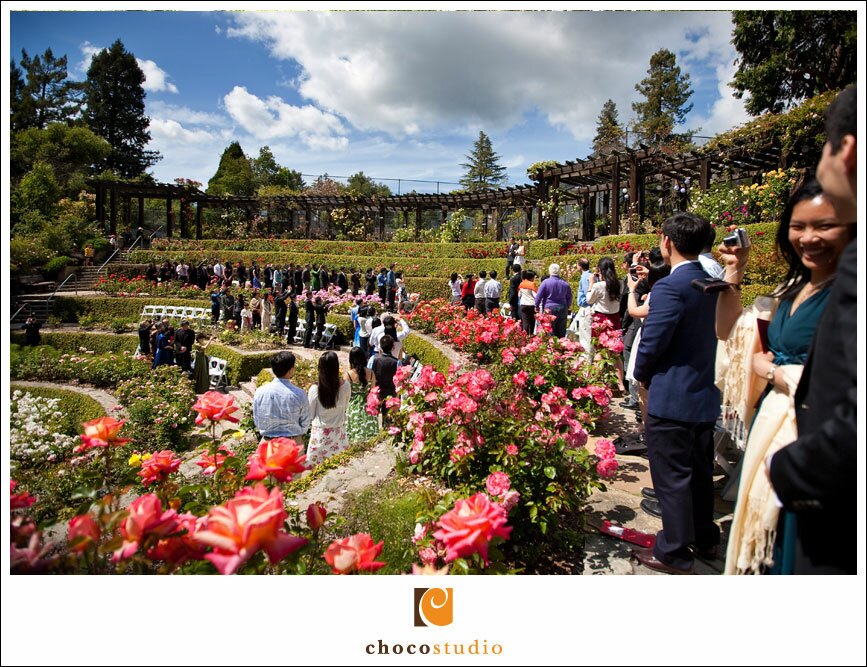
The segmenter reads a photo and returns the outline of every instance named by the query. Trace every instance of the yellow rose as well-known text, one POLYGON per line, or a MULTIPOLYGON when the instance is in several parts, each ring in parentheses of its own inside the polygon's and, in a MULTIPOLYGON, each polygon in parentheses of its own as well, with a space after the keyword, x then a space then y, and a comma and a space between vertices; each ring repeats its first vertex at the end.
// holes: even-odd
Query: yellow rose
POLYGON ((154 454, 149 453, 145 453, 141 458, 142 461, 147 461, 151 459, 153 455, 154 454))
POLYGON ((139 467, 141 464, 142 458, 140 454, 136 452, 131 455, 128 461, 129 466, 134 467, 139 467))
POLYGON ((244 430, 239 430, 234 433, 232 437, 236 439, 240 439, 243 438, 246 433, 244 430))

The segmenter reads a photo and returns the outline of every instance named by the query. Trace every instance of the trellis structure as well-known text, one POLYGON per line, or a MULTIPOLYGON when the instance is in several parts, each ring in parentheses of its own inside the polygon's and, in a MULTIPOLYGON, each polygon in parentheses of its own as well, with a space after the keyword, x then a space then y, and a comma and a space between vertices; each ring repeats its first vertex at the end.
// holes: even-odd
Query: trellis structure
MULTIPOLYGON (((540 193, 538 186, 511 187, 471 193, 451 194, 412 194, 383 197, 370 197, 347 195, 293 195, 264 197, 222 196, 209 195, 191 186, 167 184, 147 184, 93 179, 87 184, 96 191, 97 221, 112 234, 117 233, 119 219, 127 228, 131 228, 133 201, 137 202, 139 225, 144 219, 144 202, 148 199, 161 199, 166 201, 166 235, 200 239, 202 235, 202 212, 205 208, 242 209, 251 221, 257 212, 282 208, 290 211, 289 226, 290 231, 303 224, 305 236, 310 237, 314 215, 319 212, 346 209, 356 211, 366 218, 375 220, 380 238, 385 238, 386 214, 402 214, 405 227, 411 212, 415 213, 416 233, 420 231, 422 211, 439 210, 443 220, 453 211, 461 208, 482 210, 484 214, 484 232, 493 224, 497 240, 503 239, 503 217, 508 210, 521 210, 531 222, 534 212, 543 219, 543 212, 538 208, 540 193), (175 199, 180 202, 180 219, 176 222, 173 208, 175 199)), ((272 232, 272 215, 266 215, 266 234, 272 232)), ((566 192, 564 200, 576 199, 566 192)))
MULTIPOLYGON (((244 210, 250 221, 258 211, 289 210, 289 232, 303 225, 305 237, 310 237, 314 215, 322 211, 345 209, 357 212, 377 229, 379 238, 385 238, 387 214, 402 215, 405 227, 411 212, 415 214, 416 236, 420 232, 422 211, 439 211, 444 221, 450 212, 460 208, 483 210, 484 232, 493 224, 497 241, 503 238, 503 220, 507 210, 522 210, 529 228, 535 215, 539 238, 556 238, 559 234, 560 204, 569 203, 582 207, 583 239, 592 239, 595 234, 594 218, 600 202, 603 215, 610 215, 610 233, 619 234, 623 210, 644 220, 648 188, 675 201, 685 210, 689 189, 696 186, 705 191, 713 180, 723 177, 735 179, 756 178, 765 171, 798 163, 798 155, 784 155, 775 147, 758 150, 736 146, 722 151, 701 150, 683 153, 641 145, 637 148, 623 148, 599 157, 570 161, 545 168, 530 177, 536 184, 459 194, 413 194, 376 197, 345 195, 295 195, 265 197, 209 195, 191 186, 184 185, 135 183, 94 179, 87 182, 96 192, 97 220, 113 234, 117 233, 119 213, 125 226, 131 228, 133 199, 137 201, 139 225, 144 219, 144 200, 163 199, 166 203, 166 235, 171 238, 176 232, 183 238, 202 238, 202 212, 205 207, 244 210), (175 224, 173 204, 176 199, 180 202, 179 224, 175 224)), ((272 234, 272 217, 266 216, 266 234, 272 234)))

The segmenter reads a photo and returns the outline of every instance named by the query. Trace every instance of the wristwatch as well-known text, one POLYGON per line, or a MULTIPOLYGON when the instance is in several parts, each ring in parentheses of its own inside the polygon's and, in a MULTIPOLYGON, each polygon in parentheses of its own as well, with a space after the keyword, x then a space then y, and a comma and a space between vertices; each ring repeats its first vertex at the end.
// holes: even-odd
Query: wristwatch
POLYGON ((769 383, 773 383, 777 366, 774 364, 772 364, 769 370, 766 375, 766 377, 769 383))

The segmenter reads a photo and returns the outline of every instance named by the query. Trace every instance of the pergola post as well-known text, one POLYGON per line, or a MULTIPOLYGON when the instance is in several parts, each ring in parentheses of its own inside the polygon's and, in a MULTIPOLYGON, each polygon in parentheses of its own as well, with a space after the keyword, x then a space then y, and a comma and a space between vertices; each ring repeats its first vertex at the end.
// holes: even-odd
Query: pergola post
POLYGON ((552 197, 554 205, 552 218, 549 222, 551 230, 551 238, 559 238, 559 177, 554 177, 553 185, 554 189, 552 197))
POLYGON ((181 198, 180 200, 180 236, 185 239, 189 238, 188 219, 188 203, 185 198, 181 198))
POLYGON ((124 226, 129 231, 131 227, 131 198, 128 196, 124 198, 123 218, 124 226))
POLYGON ((172 208, 173 202, 171 196, 166 198, 166 234, 167 238, 172 238, 173 226, 173 215, 172 208))
POLYGON ((196 202, 196 239, 201 240, 203 235, 202 226, 202 210, 204 206, 202 202, 196 202))
POLYGON ((310 239, 311 237, 312 213, 312 209, 309 204, 305 208, 305 238, 310 239))
POLYGON ((137 219, 138 226, 143 227, 144 225, 144 197, 139 195, 138 200, 138 221, 137 219))
POLYGON ((489 226, 490 209, 488 204, 482 204, 483 218, 483 234, 487 235, 489 226))
POLYGON ((504 231, 499 206, 494 206, 492 215, 494 216, 495 227, 496 241, 503 241, 504 231))
POLYGON ((381 203, 379 207, 379 236, 380 240, 384 240, 385 236, 385 225, 386 213, 385 204, 381 203))
POLYGON ((544 204, 547 200, 548 194, 548 186, 547 182, 540 182, 539 187, 540 194, 539 199, 540 203, 538 207, 537 234, 540 239, 548 239, 548 231, 544 211, 544 204))
POLYGON ((620 194, 621 183, 620 179, 619 158, 615 163, 612 171, 611 184, 611 203, 610 234, 615 235, 619 232, 620 212, 620 194))
POLYGON ((421 227, 422 215, 422 210, 421 206, 416 206, 415 213, 415 222, 414 237, 417 242, 420 234, 421 227))
POLYGON ((525 218, 524 223, 524 235, 528 232, 532 224, 532 216, 533 208, 524 206, 522 210, 525 218))
POLYGON ((700 166, 699 185, 701 190, 705 191, 709 188, 710 184, 711 171, 709 159, 706 158, 701 161, 700 166))
POLYGON ((96 184, 96 212, 97 220, 101 229, 105 229, 105 186, 101 184, 96 184))
POLYGON ((596 209, 597 195, 593 193, 588 196, 586 204, 586 213, 584 222, 585 240, 591 241, 595 239, 595 225, 596 209))
POLYGON ((116 234, 117 224, 117 203, 118 195, 115 187, 110 188, 110 209, 109 234, 116 234))

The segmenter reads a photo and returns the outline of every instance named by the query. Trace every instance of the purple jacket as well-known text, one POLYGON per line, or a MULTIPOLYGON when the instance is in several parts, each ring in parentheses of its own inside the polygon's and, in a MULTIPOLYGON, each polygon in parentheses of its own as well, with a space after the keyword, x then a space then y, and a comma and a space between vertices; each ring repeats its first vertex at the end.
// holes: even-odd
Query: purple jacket
POLYGON ((557 276, 551 276, 542 281, 535 299, 535 304, 538 309, 542 310, 556 306, 561 306, 568 309, 571 305, 572 301, 572 289, 568 282, 557 276))

